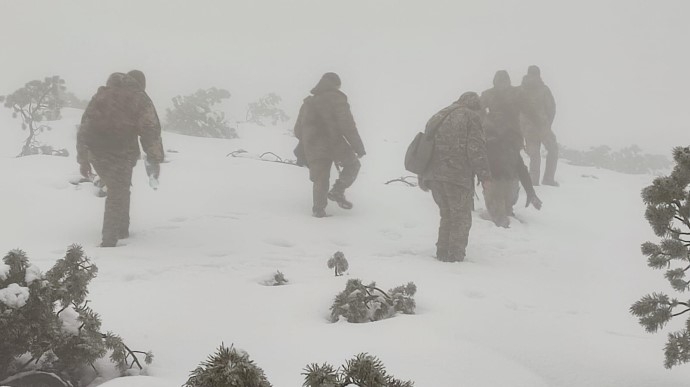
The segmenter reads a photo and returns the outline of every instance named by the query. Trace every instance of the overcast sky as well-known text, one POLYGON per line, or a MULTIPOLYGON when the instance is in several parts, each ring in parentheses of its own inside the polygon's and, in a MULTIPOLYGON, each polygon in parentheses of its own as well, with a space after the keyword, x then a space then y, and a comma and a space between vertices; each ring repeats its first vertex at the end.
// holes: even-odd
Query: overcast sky
POLYGON ((90 97, 111 72, 139 68, 148 75, 148 90, 160 111, 169 106, 171 97, 211 86, 226 88, 233 94, 230 104, 236 116, 242 115, 247 103, 270 91, 283 96, 287 113, 294 117, 301 101, 323 72, 334 71, 341 75, 344 91, 349 95, 356 120, 365 139, 395 131, 413 133, 421 129, 429 116, 468 90, 481 91, 490 87, 495 70, 508 69, 514 84, 519 84, 529 64, 538 64, 558 103, 554 129, 561 143, 575 147, 605 144, 618 147, 635 143, 649 151, 666 152, 673 145, 688 145, 690 118, 689 1, 472 1, 391 0, 303 1, 176 1, 8 1, 0 1, 0 48, 3 52, 0 94, 8 94, 30 80, 56 74, 66 79, 68 88, 84 99, 90 97))

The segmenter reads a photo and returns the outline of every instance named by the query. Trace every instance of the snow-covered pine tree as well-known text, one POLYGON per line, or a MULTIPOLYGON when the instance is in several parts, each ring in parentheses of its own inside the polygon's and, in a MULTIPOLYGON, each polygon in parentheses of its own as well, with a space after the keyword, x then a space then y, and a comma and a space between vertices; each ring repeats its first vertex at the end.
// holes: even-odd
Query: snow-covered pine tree
POLYGON ((99 272, 77 244, 69 248, 64 258, 58 260, 50 270, 44 274, 35 266, 31 265, 25 253, 20 250, 11 251, 3 259, 4 264, 0 264, 0 385, 9 378, 17 382, 18 378, 39 378, 51 375, 76 386, 93 367, 94 362, 110 353, 110 359, 123 375, 130 372, 132 367, 143 368, 135 353, 143 354, 148 365, 152 360, 152 354, 129 350, 120 337, 109 332, 105 334, 100 332, 101 324, 100 317, 88 305, 88 284, 99 272))
POLYGON ((342 387, 355 385, 365 387, 414 387, 413 381, 402 381, 397 379, 391 375, 388 375, 384 365, 377 357, 364 353, 360 353, 336 370, 332 365, 325 363, 320 366, 316 363, 306 366, 302 375, 306 376, 302 387, 342 387))
MULTIPOLYGON (((690 288, 690 283, 685 276, 690 268, 690 193, 688 189, 690 182, 690 147, 678 147, 673 149, 673 157, 676 165, 670 175, 656 178, 651 185, 643 189, 642 195, 646 208, 645 216, 655 233, 662 240, 657 244, 648 241, 642 245, 641 250, 648 259, 648 266, 654 269, 666 269, 665 277, 670 283, 673 289, 680 293, 686 293, 690 288)), ((656 332, 663 328, 671 319, 690 311, 690 299, 679 300, 662 293, 654 293, 646 295, 632 305, 630 309, 631 313, 639 318, 639 323, 649 332, 656 332)), ((665 367, 670 368, 690 361, 690 317, 680 331, 669 333, 665 349, 665 367)))
POLYGON ((336 296, 330 309, 332 322, 338 322, 341 316, 351 323, 362 323, 376 321, 392 317, 399 312, 405 314, 414 314, 415 304, 413 297, 416 292, 416 286, 411 282, 404 286, 400 286, 392 289, 387 293, 377 287, 375 282, 365 286, 359 279, 349 279, 345 289, 336 296))
POLYGON ((279 122, 286 122, 289 118, 285 112, 279 107, 282 101, 281 97, 274 93, 270 93, 260 98, 258 101, 249 104, 245 118, 247 123, 248 122, 254 123, 261 126, 265 126, 265 121, 269 120, 274 127, 279 122))
POLYGON ((335 276, 339 276, 349 269, 349 265, 347 260, 342 252, 338 251, 327 261, 328 268, 334 269, 335 276))
POLYGON ((249 357, 247 352, 236 349, 232 344, 229 348, 221 344, 215 354, 209 356, 207 360, 199 365, 196 369, 192 371, 190 377, 183 387, 253 387, 272 387, 266 378, 262 369, 255 364, 249 357))
POLYGON ((25 86, 6 96, 0 96, 0 102, 4 102, 4 106, 13 110, 13 117, 21 117, 22 122, 21 126, 22 130, 26 130, 28 134, 21 151, 18 156, 24 156, 39 153, 39 145, 36 140, 36 136, 46 130, 50 130, 50 127, 41 123, 42 121, 52 119, 58 119, 60 115, 60 110, 64 104, 63 93, 65 91, 64 80, 58 76, 46 77, 43 81, 35 80, 26 83, 25 86))
POLYGON ((213 105, 220 103, 231 96, 229 91, 213 87, 205 90, 201 89, 193 94, 185 96, 177 96, 172 99, 173 105, 173 109, 166 109, 166 122, 163 129, 176 133, 201 137, 228 138, 236 138, 237 134, 234 128, 230 127, 223 112, 212 109, 213 105))

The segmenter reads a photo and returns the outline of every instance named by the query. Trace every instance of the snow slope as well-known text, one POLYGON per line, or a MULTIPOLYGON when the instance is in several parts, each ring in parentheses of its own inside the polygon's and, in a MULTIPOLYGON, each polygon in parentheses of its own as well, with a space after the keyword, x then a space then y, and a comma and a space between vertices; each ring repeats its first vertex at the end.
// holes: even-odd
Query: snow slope
MULTIPOLYGON (((347 195, 356 205, 350 212, 329 205, 330 219, 311 218, 311 187, 306 169, 226 155, 240 148, 255 156, 269 150, 288 159, 296 142, 284 129, 241 127, 241 140, 216 140, 164 134, 169 163, 163 164, 159 191, 149 189, 142 163, 136 167, 133 181, 131 237, 114 249, 99 248, 103 203, 87 185, 73 186, 67 182, 79 172, 74 158, 43 156, 11 158, 19 149, 8 145, 18 123, 3 115, 0 119, 2 142, 0 201, 0 252, 22 247, 34 263, 46 271, 71 243, 80 243, 99 268, 99 276, 91 283, 91 305, 102 317, 105 329, 119 333, 132 348, 154 351, 155 359, 148 372, 152 377, 110 381, 107 386, 180 386, 191 370, 222 342, 246 349, 276 387, 302 385, 301 369, 309 363, 327 361, 337 366, 361 351, 377 355, 397 378, 414 380, 417 386, 687 386, 690 369, 682 366, 670 371, 663 369, 664 334, 646 334, 626 309, 644 293, 667 289, 661 273, 648 270, 638 244, 654 238, 644 218, 639 190, 651 181, 652 176, 629 176, 602 170, 561 165, 558 172, 561 188, 537 187, 545 206, 541 212, 516 206, 521 223, 514 221, 511 229, 500 229, 478 216, 484 204, 478 200, 466 263, 440 263, 433 258, 439 213, 429 194, 399 183, 383 184, 404 174, 401 160, 409 136, 365 135, 369 154, 364 159, 360 178, 347 195), (366 324, 328 323, 330 303, 350 277, 375 282, 385 290, 412 280, 417 284, 417 314, 366 324), (326 266, 326 259, 340 249, 351 263, 348 275, 336 278, 326 266), (290 280, 289 286, 269 287, 259 284, 278 269, 290 280)), ((72 144, 80 111, 69 111, 53 131, 54 140, 72 144)), ((668 329, 681 328, 678 320, 668 329)))

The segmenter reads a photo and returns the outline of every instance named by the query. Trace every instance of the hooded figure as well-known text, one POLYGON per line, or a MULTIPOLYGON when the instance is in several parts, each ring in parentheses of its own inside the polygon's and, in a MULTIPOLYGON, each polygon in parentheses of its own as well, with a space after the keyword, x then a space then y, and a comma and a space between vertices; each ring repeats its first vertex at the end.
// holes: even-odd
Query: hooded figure
POLYGON ((147 156, 147 161, 156 165, 162 162, 164 157, 160 133, 160 126, 155 109, 140 83, 134 77, 121 73, 114 73, 108 79, 105 86, 100 87, 89 103, 83 115, 77 135, 77 160, 80 165, 80 172, 86 178, 93 178, 92 164, 107 189, 107 194, 102 233, 103 238, 101 247, 114 247, 119 239, 129 237, 129 225, 130 189, 133 168, 140 156, 138 140, 147 156))
POLYGON ((310 172, 310 179, 313 183, 313 205, 312 212, 315 217, 327 217, 325 210, 328 199, 335 201, 341 208, 351 209, 353 204, 345 198, 344 191, 354 183, 361 165, 358 159, 366 154, 364 147, 351 112, 347 97, 340 89, 341 81, 336 73, 325 73, 317 84, 311 91, 311 95, 305 99, 295 124, 295 136, 300 140, 296 152, 299 162, 307 165, 310 172), (329 192, 331 167, 334 162, 339 169, 339 176, 329 192))
POLYGON ((428 169, 419 179, 421 189, 430 190, 440 212, 440 223, 438 236, 436 258, 442 261, 451 262, 464 260, 467 243, 472 222, 471 212, 473 207, 474 177, 477 176, 486 189, 491 178, 488 164, 485 144, 480 115, 481 106, 479 96, 473 92, 466 92, 454 103, 435 114, 427 123, 426 132, 434 137, 434 151, 428 169))
POLYGON ((543 144, 547 151, 546 163, 542 183, 546 185, 558 186, 555 177, 558 159, 558 146, 556 137, 552 130, 552 126, 555 116, 556 107, 554 98, 548 86, 544 84, 540 74, 540 69, 533 65, 528 68, 528 73, 524 77, 520 88, 525 100, 526 108, 520 118, 521 129, 525 139, 526 151, 530 158, 530 166, 529 171, 534 186, 539 184, 541 160, 541 145, 543 144))
POLYGON ((491 219, 497 226, 508 227, 510 223, 509 216, 514 215, 513 208, 518 199, 519 193, 519 180, 527 193, 527 205, 532 204, 536 209, 541 209, 541 202, 536 194, 521 156, 520 151, 524 140, 520 132, 519 121, 520 113, 526 109, 520 90, 512 85, 508 74, 504 69, 496 72, 494 79, 494 87, 483 92, 481 97, 483 118, 483 123, 487 145, 487 152, 490 170, 493 178, 492 185, 483 191, 486 207, 491 219))

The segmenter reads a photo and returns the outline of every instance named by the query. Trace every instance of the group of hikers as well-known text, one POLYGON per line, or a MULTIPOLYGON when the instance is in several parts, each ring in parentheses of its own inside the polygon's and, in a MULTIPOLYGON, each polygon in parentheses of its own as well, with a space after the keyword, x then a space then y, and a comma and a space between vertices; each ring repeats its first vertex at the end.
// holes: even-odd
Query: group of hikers
MULTIPOLYGON (((431 117, 426 126, 426 133, 433 137, 433 152, 427 168, 418 177, 420 188, 431 193, 440 210, 440 221, 436 257, 439 261, 452 262, 464 260, 472 218, 475 176, 482 186, 488 215, 497 226, 508 227, 518 196, 520 183, 526 193, 526 205, 540 209, 542 204, 533 187, 540 184, 542 143, 547 151, 546 163, 541 184, 556 186, 555 174, 558 158, 558 145, 551 127, 555 116, 555 101, 550 90, 541 79, 540 68, 531 65, 520 86, 512 86, 508 73, 501 69, 494 77, 494 87, 481 93, 465 92, 457 100, 431 117), (523 148, 531 160, 527 169, 520 153, 523 148)), ((128 73, 113 73, 92 98, 83 115, 77 137, 77 157, 81 174, 86 178, 93 178, 92 165, 107 189, 101 247, 112 247, 129 235, 130 188, 133 168, 140 156, 138 139, 146 155, 146 169, 150 177, 157 179, 164 156, 161 138, 161 126, 153 103, 145 92, 146 80, 142 71, 133 70, 128 73)), ((345 190, 355 182, 361 166, 360 159, 366 152, 350 109, 347 97, 340 89, 341 81, 337 74, 330 72, 323 75, 301 106, 293 131, 299 142, 295 150, 298 165, 308 167, 313 187, 312 216, 319 218, 327 217, 326 208, 329 200, 336 202, 341 208, 350 209, 354 206, 345 196, 345 190), (339 174, 330 187, 330 175, 334 163, 339 174)))

